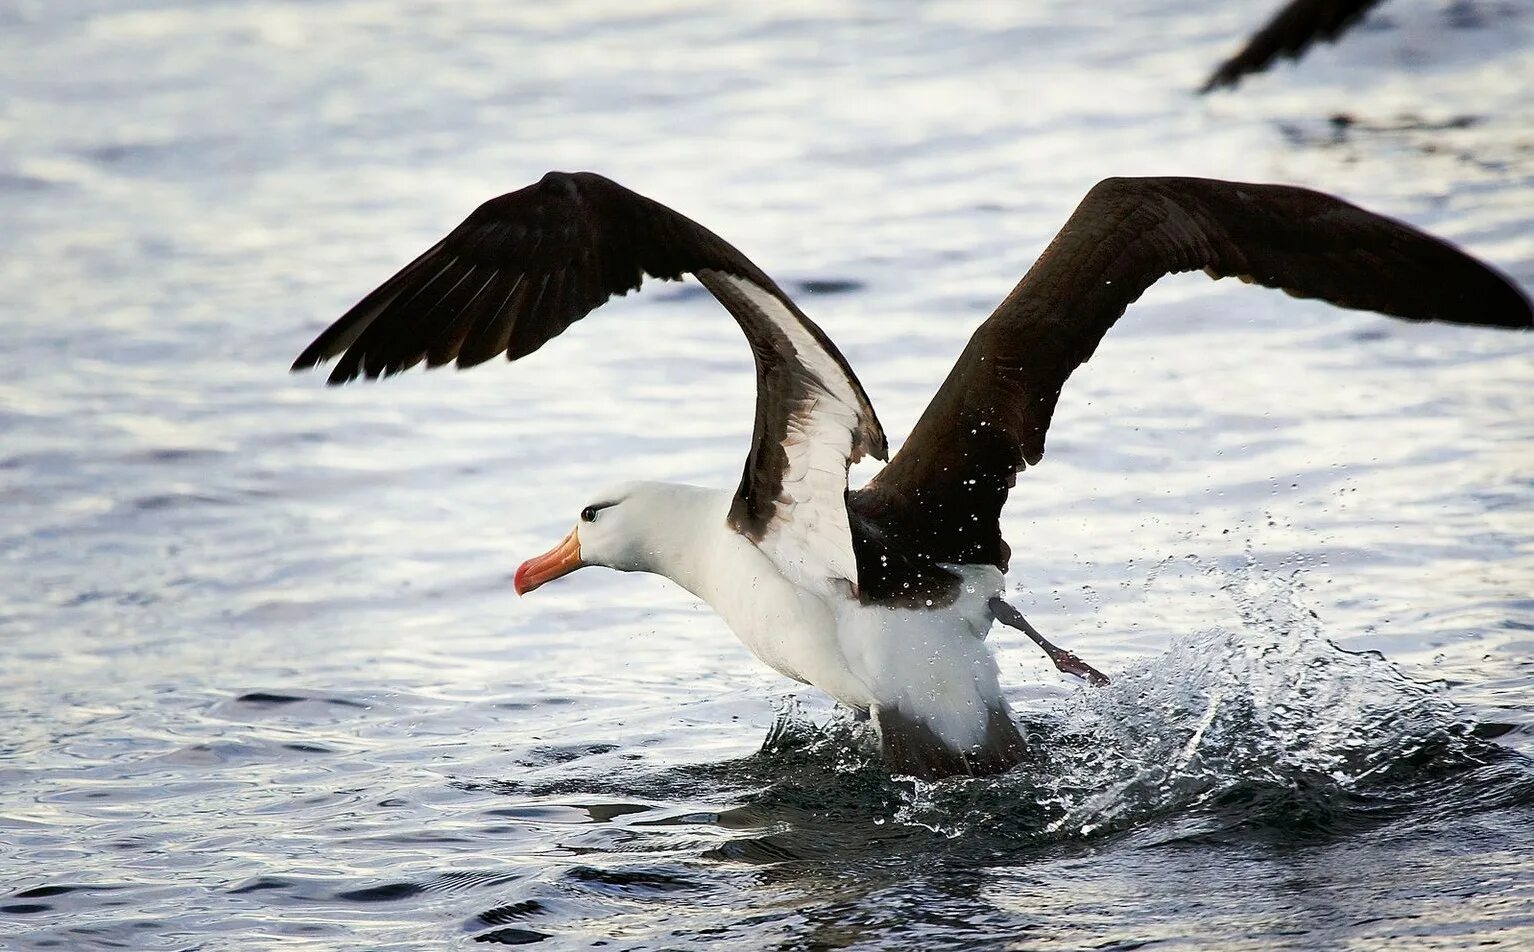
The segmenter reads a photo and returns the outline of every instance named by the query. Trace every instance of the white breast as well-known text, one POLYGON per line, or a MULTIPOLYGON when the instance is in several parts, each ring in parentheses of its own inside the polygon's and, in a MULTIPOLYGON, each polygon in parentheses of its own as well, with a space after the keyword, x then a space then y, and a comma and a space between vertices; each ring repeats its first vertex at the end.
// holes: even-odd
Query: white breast
POLYGON ((693 592, 711 605, 753 655, 788 678, 817 686, 844 703, 861 707, 868 688, 851 671, 838 638, 838 618, 826 596, 800 587, 787 579, 769 556, 745 538, 721 525, 722 531, 712 548, 711 570, 693 592))
POLYGON ((989 709, 1000 696, 995 660, 983 640, 992 622, 988 599, 1001 591, 1002 573, 991 567, 961 568, 966 592, 954 605, 929 610, 895 609, 863 605, 848 594, 824 594, 805 589, 786 579, 771 559, 749 541, 725 528, 711 545, 710 569, 692 590, 710 604, 756 657, 789 678, 816 686, 849 707, 862 710, 889 705, 932 726, 945 741, 962 749, 982 742, 989 709))
POLYGON ((984 640, 994 619, 987 602, 1001 591, 1003 576, 995 567, 959 567, 965 590, 957 602, 945 608, 915 609, 870 607, 848 601, 838 613, 838 640, 847 665, 868 688, 869 703, 895 707, 909 717, 925 722, 952 746, 963 749, 983 743, 990 709, 1000 706, 1001 695, 995 658, 984 640))

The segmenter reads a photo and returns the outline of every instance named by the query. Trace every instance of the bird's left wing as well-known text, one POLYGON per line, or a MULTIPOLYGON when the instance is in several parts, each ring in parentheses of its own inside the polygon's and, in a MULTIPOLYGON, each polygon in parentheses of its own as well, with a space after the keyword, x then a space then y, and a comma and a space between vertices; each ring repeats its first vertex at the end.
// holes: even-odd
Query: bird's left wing
POLYGON ((1213 278, 1232 277, 1352 309, 1369 310, 1407 320, 1527 329, 1534 325, 1534 306, 1510 279, 1446 242, 1328 195, 1296 187, 1189 178, 1114 178, 1096 184, 1032 268, 976 332, 891 463, 849 498, 853 511, 912 541, 942 562, 1006 564, 1008 554, 997 520, 1017 471, 1040 461, 1053 412, 1067 378, 1090 356, 1127 307, 1163 275, 1202 269, 1213 278))
POLYGON ((484 203, 451 233, 363 299, 316 338, 293 363, 296 371, 339 357, 328 381, 333 384, 390 375, 420 364, 473 366, 504 352, 510 361, 528 355, 610 298, 639 288, 645 276, 675 281, 690 272, 730 311, 752 346, 758 378, 755 426, 751 449, 729 518, 734 528, 760 546, 789 577, 811 581, 846 579, 855 589, 858 579, 844 499, 848 465, 865 454, 887 458, 886 439, 864 390, 836 346, 767 275, 730 244, 684 216, 596 174, 550 172, 537 183, 484 203))

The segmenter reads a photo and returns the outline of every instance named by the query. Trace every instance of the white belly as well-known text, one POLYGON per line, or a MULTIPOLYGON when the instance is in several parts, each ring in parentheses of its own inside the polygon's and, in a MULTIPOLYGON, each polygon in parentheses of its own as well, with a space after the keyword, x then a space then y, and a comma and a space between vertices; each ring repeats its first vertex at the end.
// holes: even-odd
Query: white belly
POLYGON ((987 602, 1001 591, 1002 573, 991 567, 964 567, 965 592, 951 607, 927 610, 895 609, 864 606, 850 600, 840 609, 837 636, 848 666, 867 687, 868 704, 894 708, 931 726, 948 744, 963 749, 982 743, 990 709, 1003 708, 995 659, 984 640, 994 618, 987 602))
POLYGON ((965 567, 965 592, 953 606, 929 610, 894 609, 866 606, 849 596, 816 594, 791 584, 753 543, 732 533, 717 555, 731 570, 714 574, 717 584, 701 585, 695 593, 707 601, 756 657, 785 676, 820 688, 841 703, 865 711, 877 706, 893 707, 930 725, 947 742, 962 749, 982 742, 989 709, 1001 704, 995 660, 983 640, 993 620, 987 601, 1001 591, 1002 573, 991 567, 965 567))

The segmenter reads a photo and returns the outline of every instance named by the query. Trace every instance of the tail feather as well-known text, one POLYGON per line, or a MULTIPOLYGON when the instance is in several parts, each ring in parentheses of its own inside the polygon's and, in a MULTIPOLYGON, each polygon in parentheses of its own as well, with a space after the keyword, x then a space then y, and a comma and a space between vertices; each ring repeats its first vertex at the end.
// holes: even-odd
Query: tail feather
POLYGON ((1020 761, 1024 751, 1023 740, 1004 705, 988 708, 985 736, 981 743, 969 749, 958 749, 948 744, 925 722, 890 706, 874 706, 872 716, 880 738, 882 754, 893 772, 929 780, 958 776, 985 776, 1004 772, 1020 761))

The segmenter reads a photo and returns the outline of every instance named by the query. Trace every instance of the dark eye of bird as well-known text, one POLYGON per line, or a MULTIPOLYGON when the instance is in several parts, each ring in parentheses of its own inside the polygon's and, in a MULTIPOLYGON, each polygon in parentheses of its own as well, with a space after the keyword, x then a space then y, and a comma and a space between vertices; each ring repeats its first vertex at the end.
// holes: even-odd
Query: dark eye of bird
POLYGON ((583 509, 580 514, 581 520, 588 523, 595 522, 597 515, 597 509, 591 505, 583 509))

